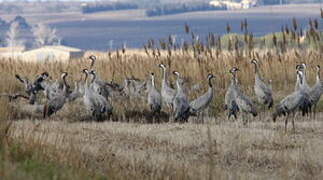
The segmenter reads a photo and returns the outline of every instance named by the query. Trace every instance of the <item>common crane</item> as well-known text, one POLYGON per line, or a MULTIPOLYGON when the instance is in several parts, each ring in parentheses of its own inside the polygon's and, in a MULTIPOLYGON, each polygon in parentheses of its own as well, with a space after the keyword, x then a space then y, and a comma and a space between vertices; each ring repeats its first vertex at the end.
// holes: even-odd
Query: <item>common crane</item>
POLYGON ((163 69, 162 70, 163 75, 162 79, 161 90, 161 94, 163 102, 166 103, 169 108, 169 109, 173 109, 172 105, 174 97, 175 97, 176 93, 176 92, 173 88, 169 87, 168 83, 168 79, 166 67, 164 64, 159 64, 159 68, 163 69))
POLYGON ((314 118, 316 113, 316 108, 317 104, 319 101, 321 97, 323 90, 323 84, 320 78, 320 69, 321 69, 319 65, 317 65, 316 68, 316 82, 314 86, 310 89, 309 94, 310 97, 312 102, 312 106, 314 115, 314 118))
POLYGON ((157 89, 155 87, 154 73, 151 73, 150 78, 150 83, 148 83, 148 89, 147 101, 151 111, 154 115, 159 114, 162 106, 161 101, 162 101, 161 96, 157 89))
POLYGON ((205 93, 194 100, 190 102, 190 107, 195 111, 194 113, 200 112, 206 109, 210 104, 213 98, 213 86, 211 81, 214 77, 214 75, 212 74, 208 74, 207 78, 209 87, 206 93, 205 93))
MULTIPOLYGON (((295 130, 294 120, 297 114, 297 112, 299 109, 302 113, 304 115, 310 106, 306 98, 306 94, 300 89, 298 89, 280 101, 280 103, 276 105, 275 110, 275 111, 272 116, 274 122, 276 122, 277 117, 284 116, 286 116, 285 123, 285 133, 287 130, 287 128, 288 120, 291 113, 293 116, 292 123, 294 132, 295 130)), ((303 72, 298 70, 297 71, 297 76, 300 87, 303 85, 303 72)))
MULTIPOLYGON (((307 92, 311 91, 310 90, 310 88, 307 82, 306 75, 306 69, 307 67, 305 63, 301 63, 303 64, 296 65, 296 69, 297 71, 301 71, 303 75, 302 77, 303 79, 303 85, 302 83, 303 89, 307 92)), ((300 86, 300 80, 298 79, 297 78, 295 86, 295 90, 299 90, 300 86)))
POLYGON ((88 75, 86 75, 85 92, 84 91, 83 101, 86 107, 86 108, 96 120, 103 120, 105 114, 111 115, 112 111, 112 107, 105 98, 101 95, 97 93, 92 89, 91 90, 90 85, 87 78, 90 73, 92 76, 91 84, 92 83, 94 82, 96 77, 94 71, 90 71, 90 72, 86 69, 83 70, 83 72, 88 75))
POLYGON ((256 59, 254 59, 250 62, 253 64, 254 64, 255 72, 255 79, 254 90, 257 97, 258 101, 260 104, 267 105, 269 109, 273 106, 273 102, 272 91, 270 87, 265 83, 259 72, 259 70, 258 63, 256 59))
POLYGON ((123 87, 122 89, 122 93, 127 96, 131 98, 142 98, 144 97, 143 92, 147 85, 146 81, 142 81, 138 79, 134 78, 126 78, 124 81, 123 87))
POLYGON ((190 114, 190 109, 191 109, 186 96, 183 89, 182 84, 181 86, 180 76, 179 72, 174 71, 173 74, 177 76, 176 83, 176 93, 172 103, 173 109, 173 114, 175 122, 179 121, 182 122, 187 122, 188 119, 191 113, 190 114))
MULTIPOLYGON (((103 96, 107 99, 113 97, 111 96, 116 96, 121 93, 121 89, 119 85, 115 83, 111 82, 110 83, 102 80, 96 75, 96 78, 94 82, 90 85, 92 89, 103 96)), ((92 55, 88 57, 91 61, 90 68, 88 69, 93 70, 94 70, 93 68, 96 62, 96 56, 92 55)))
MULTIPOLYGON (((28 79, 26 78, 21 78, 21 76, 17 74, 15 76, 18 81, 24 84, 25 90, 29 98, 29 104, 35 104, 36 100, 36 96, 39 91, 44 90, 43 86, 42 85, 47 78, 48 77, 48 73, 46 72, 44 72, 35 79, 33 83, 30 83, 28 79)), ((26 95, 25 97, 27 97, 26 95)))
POLYGON ((64 93, 65 90, 68 94, 70 91, 70 84, 69 86, 65 79, 66 75, 63 79, 64 73, 62 73, 61 76, 61 78, 56 80, 56 81, 52 83, 45 81, 42 82, 41 85, 44 88, 44 92, 47 99, 50 100, 64 93))
POLYGON ((237 84, 236 74, 239 69, 235 67, 232 67, 229 72, 232 76, 230 85, 227 90, 225 96, 225 102, 224 109, 228 111, 228 118, 229 120, 231 116, 234 116, 235 119, 237 119, 237 114, 239 110, 238 106, 236 102, 236 97, 237 91, 241 91, 240 90, 237 84))
MULTIPOLYGON (((247 114, 249 113, 253 115, 255 118, 257 115, 257 111, 254 104, 252 102, 246 95, 242 92, 237 84, 237 80, 235 77, 235 101, 238 107, 239 111, 247 114)), ((246 119, 243 118, 244 123, 246 123, 246 119)))
POLYGON ((67 78, 68 74, 67 72, 63 72, 61 76, 61 77, 63 81, 63 90, 56 94, 56 96, 48 100, 44 107, 43 116, 44 118, 48 117, 57 112, 63 107, 66 101, 66 99, 68 95, 68 86, 66 80, 66 76, 67 78))

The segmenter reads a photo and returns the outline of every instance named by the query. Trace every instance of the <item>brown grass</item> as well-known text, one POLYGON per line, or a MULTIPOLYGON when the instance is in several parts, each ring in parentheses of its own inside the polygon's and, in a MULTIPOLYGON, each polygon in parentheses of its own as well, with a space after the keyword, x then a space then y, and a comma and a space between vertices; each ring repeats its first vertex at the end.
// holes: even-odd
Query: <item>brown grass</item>
POLYGON ((282 121, 276 124, 269 122, 262 122, 258 119, 243 127, 242 121, 232 122, 226 122, 221 119, 210 118, 207 124, 159 124, 149 125, 113 122, 95 123, 69 123, 65 121, 42 121, 24 120, 15 122, 10 131, 10 138, 28 147, 39 149, 48 161, 54 161, 78 168, 84 168, 101 174, 113 179, 227 179, 260 179, 288 179, 292 178, 299 179, 321 179, 323 167, 323 145, 321 141, 323 137, 322 131, 323 125, 322 121, 307 121, 303 119, 297 119, 297 132, 284 134, 282 121))
MULTIPOLYGON (((189 94, 190 100, 205 91, 207 86, 206 75, 211 71, 215 76, 215 97, 210 109, 211 113, 205 124, 196 124, 191 122, 186 124, 176 124, 172 123, 152 124, 137 123, 148 121, 141 116, 135 117, 126 114, 133 111, 142 114, 147 108, 144 100, 132 102, 126 101, 114 102, 115 108, 114 114, 120 122, 79 122, 84 116, 81 103, 67 104, 62 111, 47 120, 38 120, 39 113, 32 113, 26 116, 25 112, 21 112, 20 105, 26 103, 22 100, 10 104, 4 97, 0 101, 2 106, 0 114, 3 119, 2 127, 7 127, 8 121, 13 123, 8 130, 4 130, 7 144, 20 144, 25 151, 37 151, 37 155, 42 157, 45 162, 54 162, 83 171, 85 169, 113 179, 269 179, 322 179, 323 175, 323 145, 321 141, 323 134, 322 113, 315 119, 296 118, 296 134, 289 132, 284 134, 282 120, 275 124, 270 121, 270 112, 262 113, 256 119, 252 119, 248 126, 243 126, 241 120, 233 121, 226 121, 222 109, 224 93, 228 85, 230 76, 228 70, 235 65, 242 70, 238 75, 240 83, 243 89, 250 97, 254 98, 253 92, 254 74, 250 60, 255 57, 259 60, 262 73, 266 80, 273 79, 274 100, 278 100, 293 90, 295 79, 295 65, 303 62, 309 65, 308 75, 309 83, 313 84, 315 78, 314 71, 314 66, 321 63, 322 55, 320 51, 291 49, 285 53, 278 55, 271 51, 254 51, 249 55, 237 56, 233 53, 225 52, 212 56, 203 54, 195 58, 190 52, 184 54, 180 51, 173 51, 170 57, 166 51, 159 57, 133 52, 105 54, 98 55, 98 60, 95 67, 101 79, 110 80, 121 83, 125 77, 135 77, 145 80, 149 72, 155 72, 160 78, 160 70, 156 65, 163 63, 170 67, 170 71, 176 70, 183 74, 188 86, 201 82, 204 88, 198 92, 189 94)), ((61 72, 66 71, 70 73, 68 81, 73 82, 80 79, 81 70, 89 66, 89 61, 85 59, 76 59, 68 62, 32 63, 6 60, 0 61, 0 92, 14 93, 23 91, 22 87, 14 78, 14 74, 18 73, 32 79, 38 74, 46 70, 54 79, 58 78, 61 72)), ((42 98, 38 103, 45 103, 42 98)), ((159 77, 156 84, 160 84, 159 77)), ((173 83, 174 77, 170 76, 173 83)))

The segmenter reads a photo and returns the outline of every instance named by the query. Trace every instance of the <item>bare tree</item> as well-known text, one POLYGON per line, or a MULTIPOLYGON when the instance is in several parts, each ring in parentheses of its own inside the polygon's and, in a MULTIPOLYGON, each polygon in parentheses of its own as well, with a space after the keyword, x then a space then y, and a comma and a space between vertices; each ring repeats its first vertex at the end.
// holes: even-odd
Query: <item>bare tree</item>
POLYGON ((6 42, 8 47, 12 47, 23 46, 25 41, 21 40, 20 35, 21 34, 19 24, 18 22, 15 22, 11 23, 10 27, 6 35, 6 42))
POLYGON ((47 45, 56 45, 60 43, 60 39, 58 37, 56 33, 56 29, 52 29, 48 26, 44 24, 40 23, 38 25, 33 28, 33 33, 35 37, 35 44, 38 48, 39 47, 47 45))

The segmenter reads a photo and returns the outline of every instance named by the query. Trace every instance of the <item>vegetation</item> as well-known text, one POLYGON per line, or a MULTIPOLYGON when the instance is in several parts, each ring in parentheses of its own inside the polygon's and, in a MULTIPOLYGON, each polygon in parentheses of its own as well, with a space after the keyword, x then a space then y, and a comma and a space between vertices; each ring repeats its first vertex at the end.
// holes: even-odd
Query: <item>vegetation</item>
POLYGON ((207 3, 198 3, 180 4, 176 4, 172 3, 174 4, 165 4, 157 6, 151 8, 146 10, 146 15, 150 17, 151 16, 158 16, 174 14, 189 12, 200 11, 220 10, 225 10, 222 8, 220 8, 212 6, 207 3))
MULTIPOLYGON (((187 24, 183 30, 192 38, 179 44, 173 36, 159 40, 149 40, 143 50, 134 50, 124 49, 103 53, 88 52, 99 57, 95 67, 101 79, 122 84, 125 77, 134 77, 145 80, 150 72, 155 72, 157 79, 156 84, 160 84, 160 71, 156 65, 160 63, 166 64, 170 71, 177 70, 183 75, 187 88, 198 83, 204 88, 189 94, 189 100, 206 91, 206 76, 211 71, 215 76, 215 97, 209 110, 204 117, 205 124, 194 123, 199 119, 192 117, 187 124, 167 123, 151 124, 151 117, 145 116, 147 109, 145 99, 136 99, 126 98, 113 101, 114 111, 113 121, 99 123, 84 121, 84 110, 81 102, 68 104, 60 111, 49 119, 40 119, 41 113, 32 112, 24 100, 9 101, 4 95, 0 99, 0 151, 0 175, 6 179, 98 179, 102 178, 115 179, 247 179, 255 178, 276 179, 321 179, 323 167, 322 120, 322 113, 315 118, 305 117, 296 119, 296 132, 287 131, 284 135, 282 120, 275 124, 271 120, 271 111, 261 112, 257 118, 249 119, 248 125, 243 125, 240 118, 236 121, 226 120, 223 110, 223 98, 230 79, 228 71, 233 66, 240 67, 238 78, 244 92, 253 97, 254 74, 250 60, 254 58, 258 59, 262 73, 266 80, 272 79, 275 103, 294 90, 296 64, 305 63, 311 66, 322 63, 322 36, 318 29, 315 21, 309 21, 310 27, 304 41, 300 41, 302 36, 297 21, 293 20, 292 27, 284 27, 281 33, 276 33, 257 39, 249 32, 247 21, 241 22, 242 35, 232 34, 227 24, 227 35, 218 36, 211 33, 205 38, 199 38, 187 24), (273 44, 271 48, 260 46, 263 41, 273 44)), ((33 63, 4 59, 0 61, 0 87, 0 92, 5 93, 23 92, 23 88, 14 77, 18 73, 31 79, 37 74, 47 71, 53 79, 59 78, 62 71, 69 71, 68 82, 80 81, 81 69, 89 67, 90 61, 85 58, 66 62, 55 62, 33 63)), ((308 80, 311 85, 315 80, 315 71, 308 67, 308 80)), ((172 83, 175 77, 169 76, 172 83)), ((319 109, 323 107, 320 102, 319 109)), ((45 103, 40 100, 39 104, 45 103)))
POLYGON ((137 9, 138 7, 136 4, 132 3, 124 3, 120 2, 110 3, 99 3, 95 2, 97 3, 88 3, 84 5, 82 5, 81 10, 81 12, 85 14, 86 13, 93 13, 103 11, 107 11, 122 10, 133 9, 137 9))

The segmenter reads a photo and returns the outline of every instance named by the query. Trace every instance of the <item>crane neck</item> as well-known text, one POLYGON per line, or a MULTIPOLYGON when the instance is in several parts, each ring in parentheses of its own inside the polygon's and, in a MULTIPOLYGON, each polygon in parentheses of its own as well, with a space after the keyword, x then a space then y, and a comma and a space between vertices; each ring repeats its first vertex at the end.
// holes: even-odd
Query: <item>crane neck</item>
POLYGON ((320 69, 318 69, 317 72, 316 79, 316 83, 320 83, 321 82, 320 77, 320 69))
POLYGON ((177 91, 181 93, 184 93, 182 88, 180 84, 180 78, 181 77, 177 76, 176 84, 177 88, 177 91))
POLYGON ((154 76, 151 76, 151 86, 154 88, 155 87, 154 76))
POLYGON ((96 74, 95 73, 91 73, 92 76, 91 85, 94 81, 95 83, 96 78, 96 74))
POLYGON ((163 80, 166 84, 167 80, 167 75, 166 68, 162 68, 163 72, 163 80))
POLYGON ((256 74, 259 73, 258 65, 256 63, 252 63, 254 64, 254 71, 256 74))
POLYGON ((63 79, 63 90, 65 96, 67 93, 68 85, 66 80, 66 76, 63 76, 62 81, 63 79))
POLYGON ((82 81, 86 84, 88 78, 88 74, 86 73, 84 73, 85 75, 84 81, 82 81))
POLYGON ((212 79, 213 78, 208 78, 208 83, 210 88, 214 87, 213 86, 211 81, 212 79))
POLYGON ((232 79, 231 79, 233 84, 236 85, 238 83, 237 78, 237 76, 235 72, 233 73, 232 74, 232 79))
POLYGON ((84 72, 85 76, 84 80, 85 88, 89 87, 88 86, 88 73, 86 72, 84 72))

